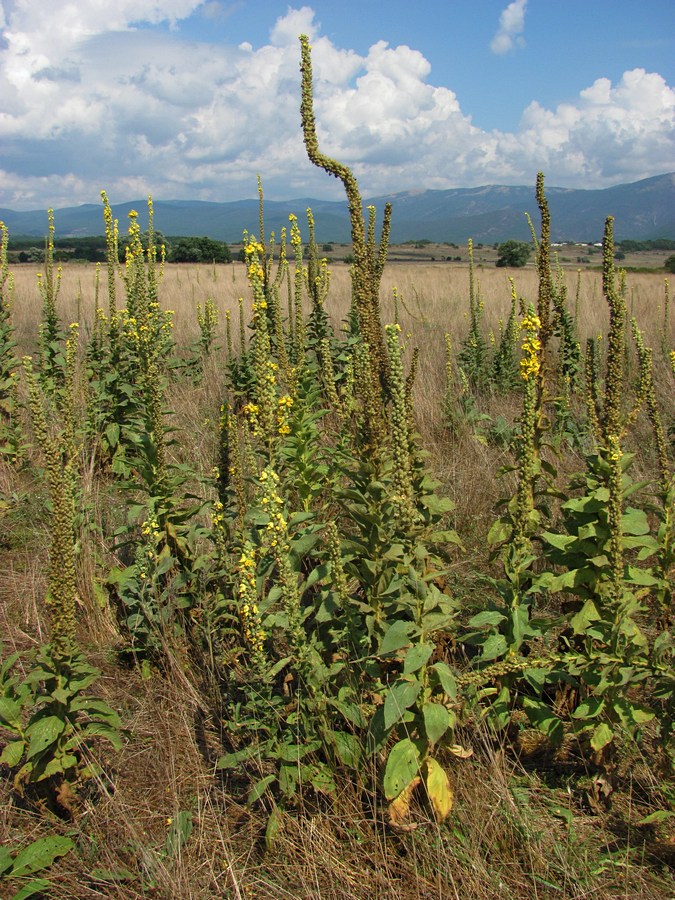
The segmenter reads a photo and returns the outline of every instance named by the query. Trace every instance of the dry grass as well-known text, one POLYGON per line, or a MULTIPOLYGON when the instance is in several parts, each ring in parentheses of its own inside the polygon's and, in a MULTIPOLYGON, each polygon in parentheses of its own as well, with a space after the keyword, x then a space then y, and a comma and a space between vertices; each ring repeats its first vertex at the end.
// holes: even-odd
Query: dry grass
MULTIPOLYGON (((81 638, 102 670, 101 693, 122 715, 130 737, 122 752, 101 759, 106 775, 83 801, 76 822, 66 823, 46 819, 19 799, 6 779, 0 783, 0 840, 16 847, 55 830, 75 835, 79 849, 53 866, 54 894, 58 898, 201 898, 341 900, 445 900, 449 898, 644 898, 654 900, 675 895, 667 868, 674 858, 653 829, 635 825, 647 809, 640 801, 657 782, 644 761, 637 760, 633 789, 624 791, 613 814, 589 808, 583 781, 570 758, 533 770, 516 740, 496 743, 479 723, 464 735, 475 751, 472 759, 456 762, 454 773, 455 805, 448 824, 440 829, 422 807, 418 811, 415 831, 392 832, 376 799, 346 781, 331 804, 308 801, 284 816, 278 839, 270 850, 265 850, 265 812, 247 809, 213 765, 220 748, 217 716, 205 706, 200 685, 187 658, 173 653, 166 673, 143 678, 138 670, 121 668, 110 650, 113 627, 103 614, 97 620, 80 621, 81 638), (182 811, 190 810, 195 828, 187 842, 173 853, 167 850, 167 823, 182 811), (569 826, 559 809, 572 813, 569 826)), ((390 267, 383 284, 384 321, 393 319, 393 286, 402 294, 401 325, 422 351, 415 400, 418 425, 434 470, 456 504, 455 521, 468 550, 457 563, 458 590, 480 604, 480 585, 475 576, 484 553, 484 537, 496 498, 505 490, 493 474, 510 458, 506 450, 480 442, 469 430, 450 436, 440 419, 445 379, 444 332, 451 333, 456 348, 465 336, 469 276, 467 268, 430 263, 390 267)), ((0 493, 11 499, 9 512, 0 522, 7 545, 0 545, 0 623, 9 649, 34 645, 43 639, 47 536, 39 525, 45 502, 43 486, 0 466, 0 493)), ((162 305, 175 310, 175 333, 181 345, 198 337, 195 306, 212 296, 221 315, 220 344, 224 343, 224 312, 231 311, 235 346, 238 338, 238 297, 248 295, 244 267, 168 266, 161 289, 162 305)), ((198 388, 178 383, 169 398, 180 437, 176 452, 204 472, 214 464, 223 357, 217 354, 198 388)), ((94 266, 65 267, 58 306, 64 321, 79 320, 84 334, 91 326, 95 293, 94 266)), ((659 346, 664 282, 659 276, 629 275, 629 297, 649 345, 659 346)), ((20 352, 32 352, 41 309, 32 266, 17 268, 14 315, 20 352)), ((508 310, 510 290, 504 270, 478 269, 487 327, 495 329, 508 310)), ((598 334, 607 325, 598 272, 583 272, 580 303, 582 337, 598 334)), ((347 266, 334 268, 329 313, 337 323, 346 317, 351 296, 347 266)), ((531 269, 514 272, 518 294, 536 300, 536 277, 531 269)), ((512 419, 518 412, 499 398, 486 398, 482 411, 512 419)), ((664 408, 673 421, 673 399, 662 377, 664 408)), ((108 497, 91 497, 99 515, 104 515, 108 497)), ((569 271, 569 297, 574 302, 577 274, 569 271)), ((90 548, 89 565, 111 548, 90 548)), ((100 285, 101 304, 106 306, 106 286, 100 285)))

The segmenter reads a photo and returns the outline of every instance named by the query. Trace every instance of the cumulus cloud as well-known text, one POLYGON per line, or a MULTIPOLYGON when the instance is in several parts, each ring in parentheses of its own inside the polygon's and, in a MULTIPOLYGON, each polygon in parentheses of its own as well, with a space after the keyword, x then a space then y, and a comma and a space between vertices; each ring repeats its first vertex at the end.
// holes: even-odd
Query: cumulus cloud
POLYGON ((308 33, 312 39, 317 125, 322 149, 354 167, 365 197, 416 188, 444 188, 492 183, 533 183, 537 170, 545 170, 549 185, 600 187, 670 170, 675 156, 675 92, 660 75, 635 68, 614 84, 601 77, 572 101, 549 110, 533 100, 513 133, 476 128, 451 89, 430 84, 430 64, 417 49, 377 42, 364 55, 339 47, 323 35, 311 7, 291 8, 272 25, 268 42, 258 48, 247 42, 237 47, 185 41, 179 23, 201 6, 192 0, 121 0, 112 7, 104 0, 63 3, 45 26, 43 0, 4 4, 5 24, 0 52, 0 165, 0 206, 27 209, 95 202, 102 187, 115 203, 151 193, 158 199, 226 200, 256 195, 256 174, 262 173, 267 199, 315 196, 342 198, 341 185, 309 164, 300 134, 298 33, 308 33))
POLYGON ((526 45, 521 35, 524 29, 524 23, 527 0, 513 0, 502 12, 500 16, 499 27, 490 45, 491 51, 499 56, 526 45))

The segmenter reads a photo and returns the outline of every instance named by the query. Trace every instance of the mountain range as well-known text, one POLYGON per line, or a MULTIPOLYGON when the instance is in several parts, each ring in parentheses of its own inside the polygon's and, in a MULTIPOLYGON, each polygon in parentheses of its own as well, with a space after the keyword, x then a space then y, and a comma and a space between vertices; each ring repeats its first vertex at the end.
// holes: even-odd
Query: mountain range
MULTIPOLYGON (((427 239, 436 242, 465 243, 470 236, 475 242, 494 243, 509 239, 530 240, 530 231, 526 213, 538 227, 539 216, 533 187, 490 185, 483 187, 411 191, 369 199, 364 204, 376 206, 380 223, 385 202, 392 202, 393 210, 391 239, 393 243, 427 239)), ((546 192, 551 214, 551 236, 553 241, 595 242, 601 239, 607 215, 615 216, 614 239, 650 240, 660 238, 675 239, 675 172, 599 190, 589 190, 547 187, 546 192)), ((168 236, 205 236, 234 243, 241 241, 243 229, 258 234, 258 200, 223 202, 191 201, 165 201, 153 199, 155 228, 168 236)), ((317 241, 350 242, 350 227, 346 202, 302 198, 286 201, 265 201, 265 229, 279 235, 292 212, 303 222, 306 208, 311 208, 315 220, 317 241)), ((54 210, 56 233, 58 238, 100 235, 104 231, 102 207, 96 203, 54 210)), ((0 218, 8 227, 11 236, 33 236, 42 239, 48 230, 45 210, 19 212, 0 208, 0 218)), ((139 210, 139 221, 144 222, 145 200, 112 205, 123 233, 129 210, 139 210)))

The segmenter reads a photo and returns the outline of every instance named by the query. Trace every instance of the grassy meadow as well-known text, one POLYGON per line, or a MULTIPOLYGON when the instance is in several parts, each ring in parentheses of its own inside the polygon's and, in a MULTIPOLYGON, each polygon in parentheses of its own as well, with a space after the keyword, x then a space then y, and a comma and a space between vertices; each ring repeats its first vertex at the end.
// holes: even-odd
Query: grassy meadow
POLYGON ((612 218, 606 222, 601 271, 558 266, 550 246, 550 218, 541 174, 535 190, 542 218, 534 267, 496 270, 469 245, 466 264, 387 262, 390 209, 381 224, 365 212, 351 171, 320 153, 314 126, 309 44, 302 38, 302 127, 309 159, 344 183, 352 216, 353 266, 326 264, 308 212, 306 243, 294 216, 274 246, 266 237, 262 188, 259 235, 245 237, 245 262, 226 266, 163 266, 153 236, 151 200, 146 234, 132 213, 125 262, 119 263, 119 228, 103 194, 107 265, 56 267, 51 225, 43 267, 8 267, 6 230, 0 245, 0 892, 3 898, 334 898, 338 900, 433 898, 672 898, 675 837, 673 653, 675 358, 669 285, 659 275, 616 270, 612 218))
MULTIPOLYGON (((345 772, 337 773, 335 790, 326 795, 309 786, 285 805, 274 841, 264 841, 270 818, 269 800, 248 804, 240 779, 226 780, 216 764, 229 745, 185 638, 163 635, 161 651, 128 657, 130 631, 124 627, 105 579, 125 557, 118 535, 126 517, 118 511, 129 503, 83 442, 80 496, 91 512, 86 530, 78 529, 76 640, 100 671, 95 693, 119 713, 126 735, 119 749, 91 742, 100 771, 77 787, 77 800, 63 808, 28 785, 18 791, 7 766, 0 825, 5 844, 17 849, 53 833, 73 840, 73 850, 49 868, 50 896, 281 897, 668 896, 669 821, 639 825, 650 814, 665 812, 662 780, 649 742, 622 744, 612 771, 612 802, 606 806, 593 796, 599 766, 566 738, 561 747, 538 738, 514 701, 508 727, 491 726, 478 704, 453 731, 470 756, 449 765, 454 801, 448 817, 440 824, 423 797, 416 798, 411 822, 395 828, 387 814, 376 757, 365 762, 368 787, 345 772)), ((512 390, 474 389, 467 407, 461 384, 449 383, 445 335, 450 334, 455 360, 470 329, 470 268, 417 262, 384 269, 381 286, 383 322, 400 321, 406 370, 414 347, 421 348, 411 403, 418 445, 429 453, 425 463, 453 505, 444 516, 463 542, 446 559, 445 590, 458 601, 451 628, 436 635, 437 646, 458 641, 471 615, 488 605, 496 593, 485 577, 496 570, 486 545, 499 497, 515 488, 514 474, 496 477, 515 458, 512 429, 522 414, 522 391, 517 383, 512 390), (462 415, 451 426, 445 413, 449 388, 462 415)), ((166 379, 165 422, 176 442, 167 447, 167 465, 187 465, 211 505, 219 493, 210 476, 219 458, 221 406, 232 390, 226 319, 231 347, 250 346, 253 330, 249 268, 239 262, 229 266, 166 266, 157 289, 162 309, 174 310, 175 357, 186 359, 202 333, 196 312, 213 302, 216 323, 198 372, 180 371, 166 379), (240 299, 246 329, 240 335, 240 299)), ((22 452, 16 461, 7 456, 2 466, 3 528, 2 563, 3 656, 36 648, 49 637, 50 498, 41 455, 21 387, 22 452)), ((107 303, 105 277, 92 266, 68 266, 59 275, 58 315, 61 323, 79 322, 79 367, 96 333, 96 306, 107 303)), ((486 354, 510 313, 512 277, 519 297, 537 300, 538 272, 476 267, 474 289, 480 291, 486 354)), ((12 316, 17 358, 28 353, 39 359, 44 297, 38 287, 38 267, 20 266, 14 273, 12 316)), ((607 334, 609 319, 600 273, 564 270, 570 308, 577 308, 579 340, 607 334)), ((663 344, 665 285, 659 276, 634 274, 626 281, 626 301, 652 347, 663 344)), ((352 286, 348 267, 333 267, 325 310, 337 335, 350 315, 352 286)), ((640 415, 628 439, 640 477, 653 477, 655 462, 648 417, 640 415)), ((672 379, 667 360, 657 354, 654 364, 656 390, 665 422, 673 422, 672 379)), ((584 466, 582 449, 568 445, 559 452, 560 471, 571 472, 584 466)), ((84 367, 72 386, 82 416, 87 415, 84 367)), ((455 649, 442 651, 459 671, 472 664, 455 649)), ((31 879, 8 880, 8 895, 31 879)), ((304 314, 311 317, 312 305, 303 293, 304 314)), ((122 296, 126 285, 117 273, 116 288, 122 296)), ((317 410, 326 400, 311 399, 317 410)))

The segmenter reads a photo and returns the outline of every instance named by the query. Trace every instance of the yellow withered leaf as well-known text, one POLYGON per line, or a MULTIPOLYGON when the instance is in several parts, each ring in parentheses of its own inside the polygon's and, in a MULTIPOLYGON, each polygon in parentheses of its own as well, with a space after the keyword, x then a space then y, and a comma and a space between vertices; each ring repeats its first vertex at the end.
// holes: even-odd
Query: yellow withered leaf
POLYGON ((429 758, 426 762, 426 789, 438 823, 443 822, 452 809, 454 796, 448 775, 436 760, 429 758))
POLYGON ((421 781, 420 777, 415 777, 388 806, 389 820, 389 824, 394 827, 403 830, 411 830, 417 826, 406 822, 410 811, 410 804, 413 791, 421 781))
POLYGON ((458 744, 454 744, 446 748, 450 753, 459 758, 463 759, 467 759, 473 755, 473 750, 470 748, 465 748, 458 744))

